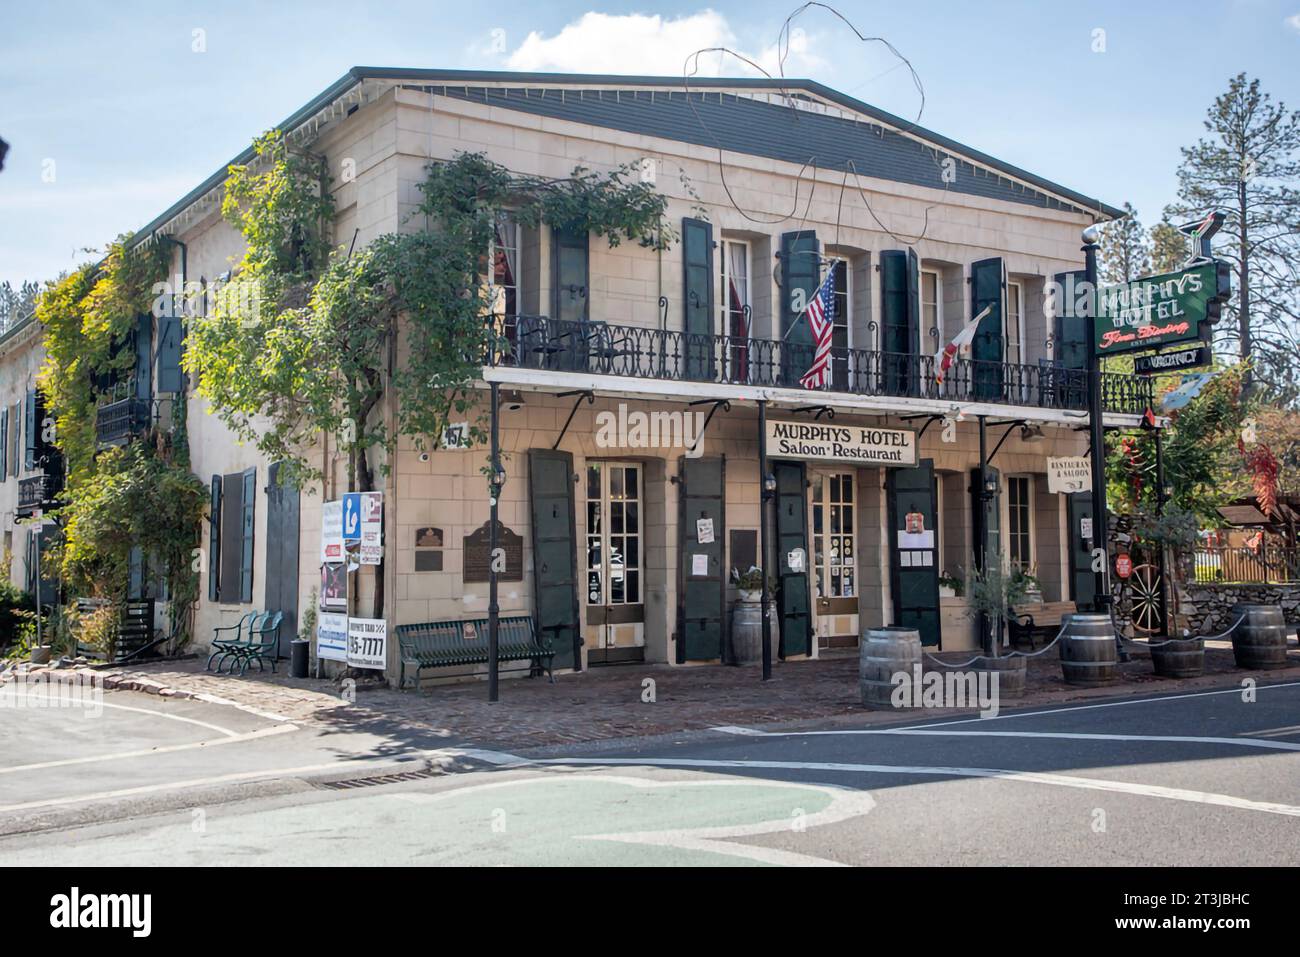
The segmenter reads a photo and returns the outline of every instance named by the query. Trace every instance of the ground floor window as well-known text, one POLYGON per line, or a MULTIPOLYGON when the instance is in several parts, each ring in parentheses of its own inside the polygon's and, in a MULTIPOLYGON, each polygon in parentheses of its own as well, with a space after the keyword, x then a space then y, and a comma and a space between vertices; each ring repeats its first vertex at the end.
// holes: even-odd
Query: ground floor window
POLYGON ((1007 479, 1007 503, 1008 557, 1012 567, 1029 571, 1033 565, 1032 517, 1031 512, 1032 481, 1030 476, 1012 476, 1007 479))
POLYGON ((854 515, 855 501, 854 474, 847 473, 815 473, 812 478, 813 520, 813 540, 816 590, 819 598, 856 598, 856 548, 854 515))
POLYGON ((603 606, 641 604, 642 520, 641 502, 642 486, 641 467, 637 464, 593 462, 587 468, 587 604, 603 606))

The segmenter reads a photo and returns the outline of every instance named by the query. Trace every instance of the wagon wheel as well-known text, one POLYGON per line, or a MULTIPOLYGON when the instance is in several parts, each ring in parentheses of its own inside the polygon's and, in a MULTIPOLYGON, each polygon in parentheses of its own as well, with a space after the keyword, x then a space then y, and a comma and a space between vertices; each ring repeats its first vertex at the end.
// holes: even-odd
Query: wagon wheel
POLYGON ((1162 630, 1162 585, 1159 567, 1151 564, 1143 564, 1133 567, 1128 583, 1131 599, 1131 619, 1135 630, 1144 634, 1153 634, 1162 630))

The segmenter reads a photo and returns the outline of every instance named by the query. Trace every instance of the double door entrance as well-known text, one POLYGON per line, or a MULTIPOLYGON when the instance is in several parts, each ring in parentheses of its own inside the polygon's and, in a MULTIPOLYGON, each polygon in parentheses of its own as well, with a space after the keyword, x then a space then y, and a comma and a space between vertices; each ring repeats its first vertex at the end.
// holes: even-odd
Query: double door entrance
POLYGON ((644 478, 642 466, 635 462, 588 462, 585 475, 586 543, 585 599, 589 665, 644 660, 645 632, 644 590, 644 478))

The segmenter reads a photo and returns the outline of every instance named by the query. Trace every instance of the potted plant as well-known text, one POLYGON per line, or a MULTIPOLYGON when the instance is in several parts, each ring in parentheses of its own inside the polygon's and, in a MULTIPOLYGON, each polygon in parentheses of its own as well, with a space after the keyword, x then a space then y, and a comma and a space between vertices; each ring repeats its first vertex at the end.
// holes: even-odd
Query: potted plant
MULTIPOLYGON (((764 572, 756 566, 751 566, 748 570, 742 573, 733 567, 730 576, 732 582, 739 591, 739 600, 743 602, 761 602, 764 572)), ((769 595, 775 590, 775 581, 772 577, 767 576, 769 595)))
MULTIPOLYGON (((743 573, 733 567, 729 578, 739 591, 739 599, 732 608, 731 635, 731 664, 747 664, 762 660, 762 591, 765 574, 755 565, 743 573)), ((769 575, 767 579, 770 596, 776 585, 769 575)), ((773 602, 769 598, 768 613, 770 618, 773 602)))
POLYGON ((964 592, 964 583, 963 579, 950 575, 945 571, 941 571, 938 578, 939 592, 939 598, 953 598, 962 597, 964 592))
POLYGON ((317 591, 313 588, 307 607, 301 615, 301 627, 297 637, 291 640, 291 678, 307 678, 308 674, 311 644, 316 632, 317 620, 317 591))
POLYGON ((971 662, 975 671, 998 672, 998 694, 1013 697, 1023 693, 1027 674, 1026 659, 1021 656, 999 656, 1005 624, 1017 603, 1024 602, 1028 576, 1008 571, 1001 555, 990 556, 985 568, 974 572, 971 577, 968 601, 971 614, 980 616, 980 621, 985 623, 984 645, 987 653, 971 662))
POLYGON ((1041 604, 1043 600, 1043 595, 1040 584, 1034 573, 1034 567, 1026 568, 1018 566, 1011 571, 1011 577, 1018 580, 1023 593, 1019 601, 1028 604, 1041 604))

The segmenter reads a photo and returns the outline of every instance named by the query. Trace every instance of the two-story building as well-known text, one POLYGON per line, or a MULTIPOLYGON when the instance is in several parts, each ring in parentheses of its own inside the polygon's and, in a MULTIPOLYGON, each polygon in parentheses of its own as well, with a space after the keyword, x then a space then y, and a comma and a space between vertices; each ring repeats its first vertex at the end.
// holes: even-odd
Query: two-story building
MULTIPOLYGON (((1054 316, 1047 293, 1053 280, 1081 269, 1080 229, 1121 211, 810 81, 630 77, 356 68, 280 125, 294 144, 326 159, 333 181, 336 244, 361 246, 387 232, 423 228, 413 217, 427 163, 474 151, 522 175, 563 178, 580 165, 602 172, 632 162, 667 200, 668 219, 681 239, 664 252, 521 224, 501 209, 490 256, 495 314, 509 344, 483 367, 478 395, 497 384, 505 479, 499 518, 508 561, 500 579, 501 614, 532 614, 559 650, 556 667, 579 668, 622 662, 711 662, 726 658, 732 570, 761 564, 776 580, 778 654, 808 658, 884 623, 908 623, 943 649, 975 647, 975 629, 960 597, 941 597, 940 577, 964 579, 986 551, 1036 574, 1047 602, 1088 596, 1086 501, 1048 492, 1046 458, 1086 451, 1086 330, 1054 316), (831 365, 824 388, 801 385, 816 351, 804 307, 829 274, 833 290, 831 365), (934 356, 980 313, 986 313, 970 348, 940 378, 934 356), (768 560, 757 550, 766 509, 768 560)), ((310 453, 326 475, 323 489, 285 490, 257 451, 236 441, 182 380, 170 395, 186 398, 194 472, 212 487, 212 515, 203 532, 207 566, 195 628, 199 640, 255 606, 286 610, 286 641, 321 582, 322 503, 346 493, 344 462, 327 436, 310 453)), ((484 448, 420 450, 404 439, 383 474, 386 619, 395 624, 486 616, 488 592, 483 548, 489 510, 484 448)), ((137 233, 134 242, 169 241, 180 280, 219 278, 241 254, 241 238, 219 215, 224 168, 137 233)), ((1142 379, 1105 376, 1106 424, 1135 426, 1151 399, 1142 379)), ((363 566, 349 600, 362 615, 375 584, 363 566)), ((398 675, 396 642, 389 642, 389 678, 398 675)), ((155 342, 179 337, 156 324, 155 342)))

